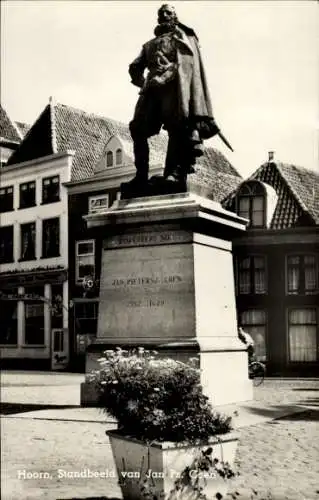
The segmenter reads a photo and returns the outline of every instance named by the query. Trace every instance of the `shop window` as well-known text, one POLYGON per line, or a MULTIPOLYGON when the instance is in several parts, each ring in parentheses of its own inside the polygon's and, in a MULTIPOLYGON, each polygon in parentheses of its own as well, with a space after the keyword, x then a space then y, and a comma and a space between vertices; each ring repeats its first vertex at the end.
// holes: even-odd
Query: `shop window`
POLYGON ((28 208, 36 205, 36 181, 20 184, 20 203, 19 208, 28 208))
POLYGON ((32 260, 36 258, 36 226, 35 221, 31 223, 23 224, 21 226, 21 260, 32 260))
POLYGON ((245 218, 249 220, 249 227, 253 228, 258 228, 265 227, 266 218, 265 215, 265 205, 266 199, 264 187, 259 183, 254 182, 244 184, 240 189, 237 196, 237 212, 239 216, 245 218))
POLYGON ((317 255, 311 254, 306 255, 293 255, 287 256, 286 277, 286 285, 287 293, 297 295, 318 293, 318 259, 317 255))
POLYGON ((239 257, 237 260, 237 270, 238 268, 237 277, 237 289, 239 294, 267 294, 266 271, 266 258, 263 256, 255 256, 251 256, 239 257))
POLYGON ((25 344, 30 345, 44 345, 44 302, 32 301, 31 302, 25 301, 25 344))
POLYGON ((76 242, 76 267, 75 271, 76 277, 76 281, 79 285, 83 282, 84 278, 89 277, 94 280, 95 274, 95 240, 84 240, 76 242))
POLYGON ((112 167, 113 165, 113 153, 112 151, 108 151, 106 155, 106 166, 108 167, 112 167))
POLYGON ((123 162, 123 154, 122 149, 118 148, 116 151, 116 164, 117 166, 122 164, 123 162))
POLYGON ((42 257, 45 258, 56 257, 60 255, 60 223, 59 218, 53 218, 51 219, 46 219, 42 221, 42 257))
POLYGON ((56 202, 60 200, 60 180, 58 174, 57 176, 47 177, 49 178, 44 178, 42 182, 42 203, 44 204, 56 202))
POLYGON ((0 263, 8 263, 13 262, 13 244, 14 246, 13 237, 14 239, 13 232, 13 227, 12 225, 10 226, 6 226, 0 227, 0 263))
POLYGON ((242 312, 241 317, 241 325, 244 331, 250 334, 254 341, 255 345, 255 352, 256 358, 262 361, 267 361, 266 340, 266 312, 263 310, 252 309, 242 312))
POLYGON ((294 362, 317 362, 317 332, 318 328, 317 315, 317 310, 313 308, 303 309, 292 309, 288 311, 288 328, 289 350, 289 361, 294 362))
POLYGON ((0 212, 5 212, 12 211, 13 209, 13 196, 14 190, 13 186, 7 186, 9 187, 4 187, 0 189, 0 212))
POLYGON ((17 345, 17 300, 0 300, 0 322, 1 326, 0 331, 0 344, 11 345, 17 345))

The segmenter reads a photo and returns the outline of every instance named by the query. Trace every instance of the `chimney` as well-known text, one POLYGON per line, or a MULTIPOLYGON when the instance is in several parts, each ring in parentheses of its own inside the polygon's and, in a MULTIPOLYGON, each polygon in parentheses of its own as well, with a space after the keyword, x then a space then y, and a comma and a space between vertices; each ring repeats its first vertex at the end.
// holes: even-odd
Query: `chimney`
POLYGON ((268 154, 268 162, 272 162, 274 159, 274 153, 275 155, 274 151, 269 151, 268 154))

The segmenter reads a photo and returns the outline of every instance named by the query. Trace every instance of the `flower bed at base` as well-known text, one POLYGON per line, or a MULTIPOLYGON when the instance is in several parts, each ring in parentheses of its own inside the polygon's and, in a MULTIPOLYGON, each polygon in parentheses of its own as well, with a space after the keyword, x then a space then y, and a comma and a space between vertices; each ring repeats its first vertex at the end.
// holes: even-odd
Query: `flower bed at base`
POLYGON ((111 446, 119 477, 124 500, 138 500, 142 498, 156 500, 172 500, 183 498, 208 500, 218 495, 222 496, 227 490, 227 480, 234 476, 230 462, 234 461, 238 437, 227 438, 231 430, 231 418, 214 411, 203 391, 200 381, 200 371, 196 366, 197 359, 191 359, 188 364, 169 358, 159 359, 156 353, 139 348, 130 352, 119 348, 104 352, 105 356, 99 359, 101 368, 92 374, 91 381, 98 390, 100 408, 118 421, 118 430, 110 433, 111 446), (225 452, 218 457, 211 443, 213 437, 225 452), (148 480, 148 472, 153 469, 158 473, 151 486, 148 480), (174 481, 169 472, 174 466, 180 477, 174 481), (201 481, 203 472, 210 473, 210 480, 201 481), (123 473, 129 474, 130 482, 123 480, 123 473), (226 456, 228 448, 233 451, 226 456))

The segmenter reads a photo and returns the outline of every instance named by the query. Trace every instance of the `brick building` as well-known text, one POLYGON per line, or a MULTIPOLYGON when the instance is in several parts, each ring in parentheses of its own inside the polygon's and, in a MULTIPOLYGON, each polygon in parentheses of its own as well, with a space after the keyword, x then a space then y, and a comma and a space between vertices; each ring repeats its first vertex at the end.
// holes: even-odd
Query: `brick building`
POLYGON ((318 271, 319 251, 319 173, 276 161, 270 153, 269 161, 262 165, 247 179, 242 182, 223 202, 223 206, 250 220, 247 231, 233 242, 236 277, 238 322, 254 337, 257 356, 266 360, 269 374, 283 374, 318 375, 319 347, 319 319, 318 315, 319 279, 318 271))

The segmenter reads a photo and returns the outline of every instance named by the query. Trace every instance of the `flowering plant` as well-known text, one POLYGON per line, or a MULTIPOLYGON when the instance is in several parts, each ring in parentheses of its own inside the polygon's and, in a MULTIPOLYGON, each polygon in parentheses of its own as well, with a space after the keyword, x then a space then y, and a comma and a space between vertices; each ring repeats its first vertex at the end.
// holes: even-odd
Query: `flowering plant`
POLYGON ((147 351, 142 348, 131 351, 118 349, 105 351, 103 357, 99 359, 100 369, 92 373, 92 382, 97 385, 100 406, 106 413, 117 419, 119 432, 126 435, 145 441, 158 441, 191 442, 206 441, 209 437, 219 434, 226 433, 231 430, 231 417, 227 417, 213 411, 208 399, 203 393, 200 381, 200 371, 195 365, 195 359, 190 359, 188 364, 167 358, 161 360, 154 351, 147 351))

